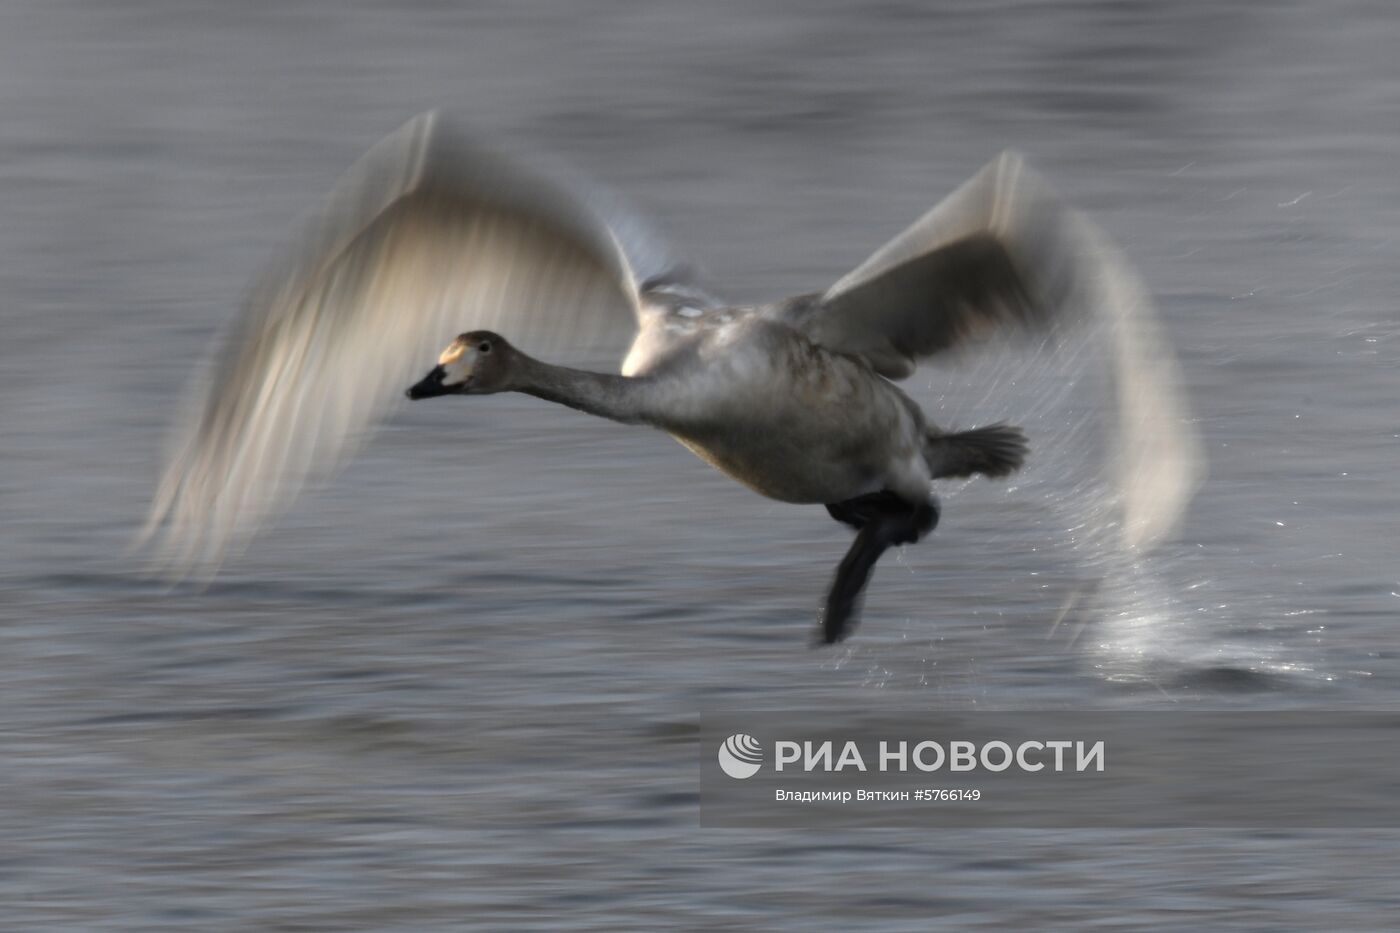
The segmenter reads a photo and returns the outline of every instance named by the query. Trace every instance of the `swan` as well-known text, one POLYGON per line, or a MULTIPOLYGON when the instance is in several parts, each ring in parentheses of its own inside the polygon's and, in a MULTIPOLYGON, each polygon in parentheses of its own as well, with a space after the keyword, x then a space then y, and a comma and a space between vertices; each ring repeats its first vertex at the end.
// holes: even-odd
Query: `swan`
POLYGON ((181 421, 142 536, 156 538, 167 566, 213 570, 232 545, 245 544, 263 521, 288 504, 303 483, 342 462, 402 393, 415 400, 517 391, 622 423, 657 427, 748 489, 780 502, 821 505, 856 534, 830 585, 817 630, 818 643, 836 643, 851 634, 871 571, 884 550, 923 539, 939 522, 932 481, 948 477, 1003 477, 1020 468, 1029 448, 1021 430, 1003 424, 945 433, 896 384, 926 359, 950 355, 982 340, 1096 320, 1107 323, 1114 347, 1124 544, 1144 548, 1169 531, 1194 487, 1197 455, 1169 346, 1156 328, 1148 296, 1125 260, 1092 223, 1064 204, 1019 154, 1005 152, 854 270, 822 291, 755 306, 732 306, 708 292, 659 235, 614 196, 584 184, 566 169, 484 146, 434 112, 420 115, 375 145, 344 177, 299 241, 265 272, 210 366, 206 387, 181 421), (627 348, 618 373, 602 373, 545 361, 600 347, 627 348))

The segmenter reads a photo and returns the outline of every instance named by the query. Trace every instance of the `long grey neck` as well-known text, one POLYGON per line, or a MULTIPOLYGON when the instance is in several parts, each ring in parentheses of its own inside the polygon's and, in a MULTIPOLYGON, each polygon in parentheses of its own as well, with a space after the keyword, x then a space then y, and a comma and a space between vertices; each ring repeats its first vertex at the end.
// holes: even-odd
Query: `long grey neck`
POLYGON ((647 404, 650 399, 651 380, 579 370, 550 364, 519 354, 516 376, 512 386, 514 390, 612 420, 628 424, 649 423, 653 421, 652 406, 647 404))

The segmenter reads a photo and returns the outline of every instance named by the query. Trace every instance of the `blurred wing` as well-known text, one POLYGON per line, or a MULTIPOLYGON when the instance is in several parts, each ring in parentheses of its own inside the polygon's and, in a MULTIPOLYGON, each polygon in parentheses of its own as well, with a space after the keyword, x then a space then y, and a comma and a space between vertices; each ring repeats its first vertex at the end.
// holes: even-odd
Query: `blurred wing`
MULTIPOLYGON (((177 430, 177 444, 152 505, 144 536, 159 534, 163 557, 181 570, 214 568, 231 543, 246 541, 261 521, 290 500, 306 479, 335 467, 459 331, 495 329, 528 353, 549 357, 607 346, 618 359, 635 327, 637 296, 633 258, 585 193, 560 185, 450 131, 436 115, 426 113, 380 142, 340 180, 327 205, 283 262, 266 272, 214 362, 202 397, 177 430)), ((636 261, 654 273, 670 260, 634 233, 636 261)))
POLYGON ((1170 531, 1200 479, 1199 445, 1179 387, 1179 374, 1169 345, 1157 324, 1150 297, 1125 258, 1089 219, 1068 207, 1020 156, 1008 151, 813 302, 794 304, 795 323, 817 344, 865 358, 879 373, 896 380, 911 375, 920 359, 962 349, 976 341, 1021 332, 1044 333, 1069 322, 1104 325, 1112 345, 1114 379, 1119 406, 1118 455, 1126 544, 1145 547, 1170 531))

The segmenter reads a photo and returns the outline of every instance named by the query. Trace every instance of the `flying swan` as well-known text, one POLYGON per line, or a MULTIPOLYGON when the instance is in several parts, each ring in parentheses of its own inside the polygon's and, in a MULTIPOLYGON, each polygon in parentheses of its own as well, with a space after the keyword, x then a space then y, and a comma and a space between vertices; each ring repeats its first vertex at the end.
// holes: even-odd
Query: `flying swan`
POLYGON ((752 307, 732 307, 702 288, 658 237, 617 202, 558 169, 543 169, 474 141, 427 112, 379 142, 346 174, 298 244, 263 276, 214 362, 204 395, 182 421, 144 531, 171 566, 213 570, 231 545, 246 542, 262 521, 287 504, 308 477, 329 473, 398 399, 521 392, 620 422, 658 427, 721 471, 763 496, 789 503, 820 504, 857 534, 837 569, 820 618, 818 641, 840 642, 855 626, 862 591, 877 560, 888 547, 919 541, 936 526, 941 512, 930 482, 943 477, 1005 476, 1019 468, 1028 449, 1022 431, 1002 424, 951 433, 938 429, 896 385, 921 362, 991 338, 1097 320, 1111 336, 1118 403, 1117 447, 1124 546, 1144 548, 1169 531, 1194 487, 1197 458, 1169 347, 1156 328, 1146 291, 1099 229, 1063 203, 1017 154, 1004 153, 853 271, 825 290, 752 307), (544 360, 629 341, 618 375, 568 368, 544 360), (411 381, 455 332, 425 376, 411 381))

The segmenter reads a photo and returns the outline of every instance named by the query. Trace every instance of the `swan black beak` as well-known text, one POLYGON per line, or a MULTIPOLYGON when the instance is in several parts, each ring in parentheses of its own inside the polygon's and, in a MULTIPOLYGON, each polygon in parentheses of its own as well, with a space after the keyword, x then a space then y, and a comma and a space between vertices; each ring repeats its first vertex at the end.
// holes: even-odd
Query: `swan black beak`
POLYGON ((443 365, 438 365, 433 368, 423 379, 406 390, 405 394, 409 399, 417 400, 458 393, 465 389, 466 384, 447 386, 443 384, 446 374, 443 365))

